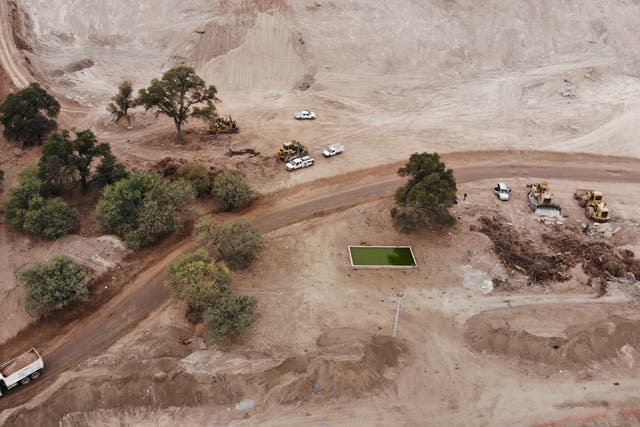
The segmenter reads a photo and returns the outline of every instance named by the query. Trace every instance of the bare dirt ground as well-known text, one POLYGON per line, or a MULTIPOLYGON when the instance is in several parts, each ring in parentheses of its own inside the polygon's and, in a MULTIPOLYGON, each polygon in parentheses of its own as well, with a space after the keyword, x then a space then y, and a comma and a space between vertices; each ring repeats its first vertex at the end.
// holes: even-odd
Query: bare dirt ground
MULTIPOLYGON (((184 319, 184 308, 174 303, 103 353, 87 360, 78 369, 62 374, 53 386, 16 411, 6 411, 12 425, 44 424, 79 425, 166 425, 179 417, 186 426, 201 423, 244 425, 354 425, 423 424, 425 416, 435 425, 613 425, 638 425, 637 366, 640 343, 638 305, 633 295, 639 284, 611 282, 605 296, 588 284, 586 275, 577 272, 568 282, 530 284, 527 276, 506 267, 493 251, 490 239, 479 230, 480 215, 500 215, 526 237, 539 242, 543 233, 572 232, 586 218, 571 196, 574 182, 556 180, 551 183, 565 214, 562 225, 544 225, 526 210, 524 179, 511 180, 513 200, 502 204, 491 194, 492 180, 462 184, 460 190, 470 196, 454 210, 461 220, 451 233, 428 233, 415 237, 400 236, 391 229, 388 200, 374 202, 270 232, 266 251, 249 271, 237 274, 234 283, 239 292, 258 296, 260 320, 246 338, 228 348, 209 345, 184 319), (420 267, 402 272, 351 270, 346 249, 349 244, 411 244, 420 267), (398 342, 389 341, 399 292, 403 293, 398 342), (487 283, 496 290, 487 293, 487 283)), ((628 197, 632 185, 600 185, 618 214, 612 227, 622 229, 604 241, 619 247, 640 244, 640 218, 635 211, 622 208, 640 202, 636 196, 628 197)), ((577 236, 596 245, 601 239, 587 236, 578 231, 577 236)))
MULTIPOLYGON (((640 252, 636 160, 605 156, 640 157, 635 137, 640 85, 637 57, 639 8, 635 3, 569 2, 397 2, 349 0, 316 2, 167 0, 138 2, 134 8, 112 2, 21 0, 0 3, 0 58, 9 76, 0 80, 23 86, 35 76, 64 102, 62 125, 94 128, 130 166, 148 166, 167 156, 201 160, 213 167, 234 169, 246 175, 266 197, 247 215, 269 231, 310 215, 322 216, 269 233, 267 251, 250 271, 236 276, 235 287, 259 298, 260 321, 245 340, 227 349, 208 346, 182 318, 181 306, 163 304, 162 281, 164 257, 88 321, 48 344, 60 371, 85 357, 87 349, 103 350, 155 307, 164 307, 104 353, 61 375, 52 386, 22 407, 1 412, 0 421, 10 425, 173 425, 178 418, 186 425, 209 424, 266 425, 425 425, 520 425, 617 426, 640 425, 637 368, 637 284, 606 279, 603 293, 580 267, 573 268, 568 281, 534 284, 520 270, 502 264, 481 228, 480 216, 497 217, 533 248, 543 248, 542 234, 571 233, 585 239, 578 222, 587 222, 571 195, 575 187, 594 186, 605 191, 614 216, 610 245, 640 252), (192 122, 185 146, 174 144, 171 124, 136 109, 130 130, 113 125, 103 107, 121 80, 130 77, 139 88, 172 65, 189 64, 220 90, 221 109, 240 119, 241 134, 215 138, 203 134, 201 124, 192 122), (460 171, 461 190, 470 198, 455 209, 462 220, 452 233, 398 236, 390 227, 389 201, 377 201, 326 216, 334 209, 388 195, 401 182, 392 173, 412 151, 448 151, 447 163, 460 171), (346 244, 411 244, 418 255, 418 270, 402 272, 353 271, 346 265, 346 244), (294 174, 285 174, 271 157, 280 144, 294 138, 307 143, 315 156, 329 143, 344 142, 348 153, 294 174), (561 225, 542 225, 528 213, 523 186, 553 169, 552 187, 567 216, 561 225), (512 178, 513 201, 500 204, 491 193, 488 178, 512 178), (399 341, 388 340, 399 291, 404 292, 399 341), (263 154, 254 159, 224 157, 227 148, 253 148, 263 154), (316 122, 294 122, 292 112, 309 106, 319 115, 316 122), (532 149, 559 153, 530 153, 532 149)), ((51 246, 20 242, 0 226, 0 277, 8 304, 19 308, 19 289, 15 287, 15 250, 27 260, 41 259, 51 246)), ((0 152, 9 183, 14 182, 18 170, 38 158, 35 149, 18 155, 3 141, 0 152)), ((9 337, 26 324, 18 308, 0 330, 9 337)))

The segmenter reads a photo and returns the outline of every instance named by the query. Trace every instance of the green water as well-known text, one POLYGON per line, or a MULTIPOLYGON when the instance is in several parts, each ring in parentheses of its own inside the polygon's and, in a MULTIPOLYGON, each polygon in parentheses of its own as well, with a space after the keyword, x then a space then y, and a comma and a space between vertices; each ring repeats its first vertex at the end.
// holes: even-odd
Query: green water
POLYGON ((351 247, 350 250, 354 266, 397 266, 412 267, 416 265, 415 261, 409 247, 351 247))

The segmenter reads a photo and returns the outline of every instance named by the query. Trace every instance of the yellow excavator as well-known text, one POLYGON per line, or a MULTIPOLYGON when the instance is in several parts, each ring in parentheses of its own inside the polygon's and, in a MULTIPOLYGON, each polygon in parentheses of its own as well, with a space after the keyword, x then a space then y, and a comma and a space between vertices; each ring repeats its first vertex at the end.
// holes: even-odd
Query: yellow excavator
POLYGON ((526 186, 530 189, 527 196, 531 207, 535 214, 541 216, 561 216, 561 207, 552 203, 552 195, 549 189, 548 181, 541 181, 534 184, 529 184, 526 186))
POLYGON ((293 140, 289 143, 283 143, 282 147, 276 152, 275 157, 280 160, 284 161, 285 163, 295 158, 302 157, 308 154, 308 150, 302 143, 295 140, 293 140))
POLYGON ((585 208, 585 214, 588 218, 598 222, 606 222, 610 220, 610 214, 609 209, 606 203, 603 199, 603 193, 601 192, 590 189, 577 189, 574 193, 574 198, 577 199, 580 206, 585 208))
POLYGON ((240 131, 237 121, 232 118, 231 115, 221 116, 216 115, 209 123, 209 134, 230 133, 236 133, 240 131))

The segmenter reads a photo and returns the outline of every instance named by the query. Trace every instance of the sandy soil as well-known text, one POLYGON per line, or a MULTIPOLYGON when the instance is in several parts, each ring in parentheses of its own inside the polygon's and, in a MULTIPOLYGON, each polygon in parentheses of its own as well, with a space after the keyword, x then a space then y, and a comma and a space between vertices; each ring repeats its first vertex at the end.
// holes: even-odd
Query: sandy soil
MULTIPOLYGON (((214 167, 240 170, 265 194, 364 168, 400 161, 415 151, 463 152, 449 157, 452 165, 474 164, 459 189, 470 197, 455 209, 462 221, 451 233, 404 237, 390 229, 389 201, 377 201, 269 233, 267 250, 249 272, 236 275, 238 291, 258 296, 260 319, 246 340, 229 348, 210 347, 182 317, 182 307, 169 305, 101 355, 60 376, 56 383, 21 409, 2 411, 0 421, 12 425, 173 425, 178 418, 185 424, 350 425, 423 425, 427 418, 433 425, 640 425, 637 368, 638 337, 637 284, 610 282, 607 295, 601 298, 578 268, 569 282, 530 286, 525 276, 502 265, 486 236, 476 230, 479 214, 500 214, 525 237, 534 239, 559 227, 575 231, 586 218, 571 197, 574 187, 595 186, 605 191, 614 216, 612 244, 640 252, 637 184, 614 184, 621 171, 637 170, 605 158, 567 157, 566 176, 585 180, 551 182, 566 217, 561 225, 542 225, 527 212, 524 185, 537 177, 535 166, 543 161, 525 152, 530 149, 640 157, 635 133, 639 111, 640 72, 637 55, 639 7, 631 2, 611 6, 601 2, 400 1, 396 2, 351 0, 306 2, 266 1, 144 0, 125 8, 115 2, 22 0, 2 3, 1 59, 15 85, 22 86, 34 76, 64 100, 63 126, 92 127, 130 166, 147 166, 166 156, 201 160, 214 167), (111 124, 103 107, 121 80, 132 79, 138 88, 171 66, 187 63, 218 87, 223 109, 240 120, 241 134, 215 139, 200 133, 201 124, 192 122, 185 146, 173 143, 171 124, 136 109, 130 130, 111 124), (418 255, 419 269, 405 272, 353 271, 347 266, 346 244, 411 244, 418 255), (281 143, 295 138, 308 145, 316 157, 328 143, 344 142, 346 154, 289 175, 271 157, 281 143), (513 178, 513 201, 500 204, 490 192, 494 182, 471 180, 488 175, 483 170, 513 178), (478 162, 477 150, 519 149, 520 160, 501 170, 499 152, 478 162), (225 157, 226 148, 256 148, 263 156, 251 159, 225 157), (400 291, 403 303, 398 341, 388 339, 400 291), (318 115, 316 122, 294 122, 293 111, 312 107, 318 115), (592 183, 587 168, 576 173, 579 163, 601 170, 602 183, 592 183), (13 28, 13 43, 7 43, 8 28, 13 28)), ((0 293, 11 306, 20 307, 15 275, 21 264, 43 258, 54 248, 10 234, 0 223, 0 248, 10 255, 0 258, 0 293)), ((38 151, 19 152, 0 140, 1 164, 11 184, 20 168, 35 161, 38 151)), ((303 186, 282 194, 281 206, 289 207, 291 217, 305 214, 303 186)), ((26 324, 27 316, 18 309, 0 329, 0 343, 26 324)), ((107 308, 114 316, 135 317, 136 304, 117 311, 115 298, 107 308)), ((77 242, 57 249, 67 251, 74 245, 84 252, 95 244, 79 236, 77 242)), ((270 208, 259 203, 251 218, 258 219, 270 208)), ((0 74, 0 94, 6 93, 9 78, 0 74)), ((283 226, 283 219, 266 217, 263 224, 283 226)), ((350 183, 351 175, 335 180, 334 187, 350 183)), ((389 178, 385 193, 398 184, 389 178)))
MULTIPOLYGON (((64 425, 109 425, 114 424, 169 425, 178 417, 186 424, 280 425, 337 424, 399 424, 420 425, 427 416, 436 425, 541 425, 559 419, 557 425, 638 425, 637 365, 639 345, 637 303, 632 297, 633 283, 610 283, 608 295, 598 298, 596 290, 579 280, 555 284, 529 285, 525 276, 505 268, 493 252, 489 238, 471 227, 477 226, 480 214, 499 215, 533 239, 558 227, 541 223, 525 210, 525 179, 510 180, 513 200, 501 204, 490 192, 492 180, 460 185, 470 196, 455 209, 461 221, 450 233, 428 233, 418 236, 399 236, 390 228, 389 201, 373 202, 325 217, 283 228, 267 234, 267 249, 249 271, 236 274, 234 285, 239 292, 258 296, 260 319, 245 339, 229 347, 210 346, 200 336, 201 330, 185 323, 183 306, 173 303, 99 356, 90 358, 74 372, 64 373, 52 387, 7 418, 17 425, 58 422, 64 425), (399 272, 353 270, 348 266, 347 244, 411 244, 416 255, 419 269, 399 272), (403 295, 397 345, 389 341, 400 291, 403 295), (486 293, 488 284, 509 282, 510 288, 486 293)), ((560 229, 572 230, 586 218, 571 196, 574 182, 554 181, 551 186, 565 212, 560 229)), ((640 239, 638 212, 621 209, 613 225, 623 230, 606 240, 616 245, 639 245, 640 239)), ((638 204, 638 198, 628 196, 631 185, 602 185, 612 207, 638 204)))

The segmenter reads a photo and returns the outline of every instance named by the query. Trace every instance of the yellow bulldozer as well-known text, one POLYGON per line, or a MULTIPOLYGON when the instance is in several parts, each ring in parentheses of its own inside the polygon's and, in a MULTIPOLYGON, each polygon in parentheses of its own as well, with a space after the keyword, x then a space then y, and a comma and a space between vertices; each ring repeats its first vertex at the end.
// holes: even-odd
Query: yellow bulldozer
POLYGON ((275 157, 280 160, 284 161, 285 163, 295 158, 304 156, 308 154, 307 148, 301 143, 293 139, 290 143, 283 143, 282 147, 276 152, 275 157))
POLYGON ((544 181, 541 181, 534 184, 528 184, 527 186, 530 190, 527 195, 531 207, 535 214, 541 216, 561 216, 561 207, 552 203, 552 195, 549 188, 548 182, 544 181))
POLYGON ((603 193, 601 192, 590 189, 577 189, 574 193, 574 197, 578 202, 580 206, 585 208, 585 214, 588 218, 598 222, 606 222, 610 220, 610 214, 609 209, 606 203, 603 199, 603 193))
POLYGON ((231 115, 221 116, 215 116, 209 123, 209 134, 230 133, 235 133, 239 132, 239 128, 238 124, 236 120, 232 119, 231 115))

